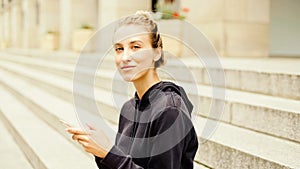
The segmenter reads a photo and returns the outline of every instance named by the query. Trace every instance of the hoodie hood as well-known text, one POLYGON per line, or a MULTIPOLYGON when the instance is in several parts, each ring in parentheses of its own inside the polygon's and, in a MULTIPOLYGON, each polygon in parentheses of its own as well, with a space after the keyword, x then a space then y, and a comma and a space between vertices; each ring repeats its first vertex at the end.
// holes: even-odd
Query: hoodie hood
POLYGON ((190 115, 193 109, 193 106, 186 93, 182 87, 170 82, 168 82, 162 81, 155 84, 149 88, 140 100, 136 92, 135 95, 135 102, 139 104, 141 109, 142 109, 149 104, 150 100, 150 95, 154 94, 153 93, 153 92, 157 93, 162 92, 174 92, 179 95, 182 99, 190 115))

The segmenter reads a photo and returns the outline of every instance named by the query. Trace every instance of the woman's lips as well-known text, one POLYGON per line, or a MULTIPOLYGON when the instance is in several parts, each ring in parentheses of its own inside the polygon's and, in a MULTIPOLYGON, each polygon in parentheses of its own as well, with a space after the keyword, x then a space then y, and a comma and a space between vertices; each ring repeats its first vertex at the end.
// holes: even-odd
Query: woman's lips
POLYGON ((135 67, 136 66, 124 66, 120 68, 123 70, 129 70, 135 67))

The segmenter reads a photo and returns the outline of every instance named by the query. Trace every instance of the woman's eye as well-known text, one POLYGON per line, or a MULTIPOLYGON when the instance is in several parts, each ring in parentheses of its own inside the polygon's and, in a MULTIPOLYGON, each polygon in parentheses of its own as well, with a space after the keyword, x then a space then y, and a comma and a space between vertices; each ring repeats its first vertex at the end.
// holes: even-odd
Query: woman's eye
POLYGON ((133 47, 134 49, 138 49, 142 47, 135 45, 133 47))
POLYGON ((116 53, 117 52, 119 52, 123 51, 123 48, 119 47, 120 48, 115 48, 116 53))

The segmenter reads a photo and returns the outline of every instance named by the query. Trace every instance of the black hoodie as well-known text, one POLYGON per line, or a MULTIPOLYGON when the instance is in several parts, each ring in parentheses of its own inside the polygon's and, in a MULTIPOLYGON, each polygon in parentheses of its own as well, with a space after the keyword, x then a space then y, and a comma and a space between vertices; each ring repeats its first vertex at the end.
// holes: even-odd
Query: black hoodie
POLYGON ((197 137, 191 120, 191 114, 193 107, 186 94, 183 88, 170 82, 160 82, 150 87, 140 100, 137 95, 123 105, 119 121, 119 128, 115 144, 104 159, 97 157, 95 159, 97 164, 100 169, 193 169, 193 160, 198 147, 197 137))

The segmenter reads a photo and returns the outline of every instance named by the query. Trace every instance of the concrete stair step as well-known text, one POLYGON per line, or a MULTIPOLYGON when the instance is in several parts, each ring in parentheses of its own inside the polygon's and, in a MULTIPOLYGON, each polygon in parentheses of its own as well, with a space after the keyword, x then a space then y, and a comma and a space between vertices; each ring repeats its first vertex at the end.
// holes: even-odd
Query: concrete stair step
MULTIPOLYGON (((5 69, 7 70, 2 72, 3 76, 13 77, 19 77, 24 80, 26 80, 32 84, 52 93, 55 96, 65 100, 65 102, 57 105, 62 106, 69 102, 73 103, 73 85, 72 80, 68 80, 64 78, 50 74, 43 74, 37 71, 33 71, 29 69, 22 69, 22 66, 13 66, 9 68, 15 67, 14 70, 10 69, 5 69), (6 73, 10 72, 10 74, 6 73), (21 74, 19 73, 24 72, 21 74)), ((116 124, 118 117, 118 111, 114 109, 114 105, 111 99, 101 99, 104 98, 111 98, 110 92, 103 90, 95 89, 96 94, 95 94, 98 105, 101 109, 101 113, 103 112, 102 116, 111 122, 116 124), (106 105, 110 105, 109 107, 106 105)), ((93 97, 85 92, 86 85, 81 85, 82 89, 79 94, 84 99, 80 104, 81 107, 89 111, 95 111, 90 109, 91 105, 87 102, 91 99, 93 99, 93 97)), ((73 105, 69 105, 69 109, 65 109, 70 113, 75 111, 72 108, 73 105)), ((7 68, 10 66, 7 64, 0 63, 1 67, 2 68, 6 67, 7 68)), ((35 99, 41 103, 44 101, 39 99, 39 98, 35 99)), ((6 78, 2 81, 10 82, 6 78)), ((30 92, 26 91, 23 92, 27 92, 27 95, 30 96, 30 92)), ((12 83, 7 85, 13 85, 12 83)), ((21 82, 16 83, 20 84, 21 82)), ((125 96, 120 96, 123 97, 125 96)))
POLYGON ((284 140, 270 136, 233 126, 232 125, 211 120, 204 119, 197 116, 195 120, 197 125, 196 130, 198 134, 205 131, 205 125, 210 124, 217 124, 218 126, 211 136, 205 137, 200 136, 199 140, 202 140, 197 156, 198 160, 212 168, 243 168, 241 169, 251 168, 300 168, 300 144, 284 140))
POLYGON ((29 58, 33 58, 43 60, 52 60, 58 62, 64 62, 70 64, 75 64, 80 54, 79 53, 64 51, 58 51, 60 52, 54 51, 48 51, 33 49, 27 50, 29 49, 11 48, 3 51, 3 53, 9 54, 12 55, 18 55, 23 56, 29 58))
POLYGON ((5 122, 2 118, 3 114, 0 109, 0 133, 1 137, 0 142, 0 164, 1 168, 6 169, 33 169, 33 168, 20 149, 15 141, 19 141, 14 139, 11 135, 11 131, 8 131, 9 127, 9 125, 6 129, 5 122))
POLYGON ((200 164, 196 162, 194 162, 194 169, 210 169, 208 167, 202 164, 200 164))
MULTIPOLYGON (((246 159, 250 159, 251 164, 247 165, 250 166, 255 166, 255 165, 252 159, 259 161, 259 163, 267 166, 276 167, 282 167, 281 165, 294 167, 298 167, 299 163, 295 162, 294 157, 297 159, 299 156, 299 144, 292 142, 269 136, 240 128, 238 127, 223 123, 219 123, 222 124, 222 128, 226 127, 226 131, 220 133, 221 136, 217 137, 215 135, 212 137, 216 137, 208 146, 214 147, 207 150, 202 149, 198 152, 202 152, 206 153, 206 151, 211 150, 221 152, 226 152, 230 154, 230 159, 233 156, 238 157, 242 159, 242 161, 246 159), (273 151, 277 149, 277 153, 285 155, 293 148, 294 152, 290 157, 283 156, 277 157, 273 157, 274 153, 268 154, 270 149, 264 147, 267 145, 273 145, 273 151), (242 142, 232 142, 235 144, 231 144, 231 132, 229 131, 233 131, 234 138, 242 142), (262 140, 267 140, 264 144, 260 145, 259 142, 262 140), (243 143, 242 140, 252 140, 246 144, 243 143), (255 137, 254 141, 250 137, 255 137), (289 147, 288 149, 284 149, 283 147, 289 147), (256 149, 259 149, 259 153, 257 153, 256 149), (225 132, 227 135, 223 136, 225 132), (250 150, 253 148, 255 151, 250 150), (273 142, 275 139, 275 145, 273 142), (278 160, 280 159, 286 159, 284 160, 278 160)), ((201 124, 205 124, 206 119, 201 117, 196 118, 201 120, 200 121, 196 128, 200 128, 201 124)), ((214 165, 220 165, 215 163, 212 161, 207 161, 204 163, 211 167, 215 168, 214 165)), ((206 160, 201 156, 196 159, 202 162, 206 160)), ((23 67, 23 74, 31 71, 27 68, 25 72, 23 67)), ((44 76, 46 77, 50 77, 50 74, 45 73, 44 76)), ((50 83, 52 82, 49 79, 45 82, 50 83)), ((58 76, 55 80, 58 81, 58 76)), ((60 82, 57 84, 64 84, 60 82)), ((214 159, 215 162, 219 160, 214 159)), ((209 154, 213 154, 213 151, 209 154)), ((204 148, 206 146, 201 146, 204 148)), ((238 165, 237 163, 233 165, 238 165)), ((17 68, 16 69, 20 68, 21 66, 17 68)), ((67 86, 63 85, 61 86, 67 86)))
MULTIPOLYGON (((32 100, 26 104, 30 104, 38 110, 39 113, 36 115, 45 120, 45 121, 50 120, 49 125, 58 130, 63 135, 66 133, 60 124, 59 119, 63 119, 79 126, 76 116, 72 99, 72 83, 62 78, 57 77, 52 77, 52 79, 48 78, 52 76, 37 76, 34 78, 42 78, 38 81, 33 78, 27 80, 25 76, 21 77, 20 75, 5 71, 0 71, 1 75, 7 78, 1 79, 8 89, 10 88, 12 91, 10 92, 18 91, 14 93, 20 97, 29 98, 32 100), (50 102, 50 103, 45 102, 45 100, 39 98, 44 98, 50 102), (40 83, 43 81, 45 84, 40 83), (32 95, 33 92, 36 95, 32 95), (38 114, 41 112, 44 114, 38 114), (37 108, 35 107, 40 106, 37 108)), ((115 125, 118 118, 118 114, 116 112, 113 117, 111 114, 113 113, 107 113, 108 117, 111 117, 106 119, 110 119, 114 118, 114 123, 115 125)), ((109 93, 102 90, 97 92, 99 96, 109 97, 109 93)), ((88 105, 85 105, 85 102, 81 104, 82 108, 88 108, 88 105)), ((105 104, 113 104, 107 100, 105 104)), ((107 111, 112 111, 110 110, 104 109, 106 107, 100 107, 102 108, 107 111)), ((89 97, 84 95, 86 93, 81 93, 84 97, 89 97)), ((109 124, 113 125, 111 122, 109 124)), ((29 72, 26 72, 24 75, 29 72)), ((105 103, 101 103, 102 105, 105 103)))
MULTIPOLYGON (((75 71, 75 64, 68 64, 64 62, 60 62, 58 61, 38 59, 24 56, 16 55, 2 54, 4 55, 0 55, 1 60, 5 61, 9 61, 13 63, 17 63, 25 66, 34 67, 35 69, 50 72, 52 73, 61 75, 69 78, 73 77, 73 75, 75 71)), ((90 76, 94 75, 94 70, 91 69, 87 67, 79 67, 77 68, 79 73, 85 76, 89 75, 90 76)), ((114 68, 110 70, 109 68, 107 72, 105 67, 103 70, 101 66, 98 70, 101 69, 101 72, 97 70, 96 75, 98 76, 102 75, 104 73, 109 72, 109 74, 112 70, 116 70, 114 68)), ((106 65, 107 61, 102 65, 106 65)))
MULTIPOLYGON (((286 59, 279 60, 273 59, 238 59, 220 58, 223 68, 223 70, 213 65, 205 67, 200 61, 195 58, 183 58, 182 61, 187 68, 183 66, 179 67, 177 61, 170 60, 164 71, 176 73, 177 80, 189 82, 194 79, 197 83, 207 85, 213 85, 209 77, 215 74, 219 76, 224 73, 226 88, 237 90, 250 92, 293 99, 300 100, 300 68, 297 68, 300 63, 299 59, 292 60, 286 59), (190 69, 192 76, 187 75, 190 69), (212 72, 209 75, 207 71, 208 69, 212 72)), ((223 86, 222 83, 216 82, 214 86, 223 86)))
MULTIPOLYGON (((239 59, 219 58, 222 64, 225 76, 226 88, 269 95, 274 96, 300 100, 300 68, 298 68, 300 61, 296 59, 239 59)), ((204 67, 202 62, 197 58, 180 58, 180 60, 173 59, 169 59, 166 66, 163 66, 161 69, 172 75, 176 74, 176 80, 189 82, 194 79, 198 84, 211 85, 210 75, 208 75, 207 70, 211 69, 212 74, 219 72, 223 73, 220 69, 213 66, 208 67, 204 67)), ((78 58, 78 54, 70 52, 62 53, 64 52, 55 52, 48 54, 42 51, 35 51, 21 50, 18 52, 12 50, 8 52, 13 54, 24 55, 30 53, 33 59, 59 61, 65 62, 69 63, 71 59, 74 66, 76 62, 74 58, 78 58)), ((99 65, 103 68, 110 69, 114 69, 113 57, 105 57, 105 64, 99 65)), ((89 62, 93 62, 93 57, 100 55, 98 54, 85 54, 84 57, 91 58, 86 60, 89 62)), ((215 84, 216 86, 220 86, 220 84, 215 84)), ((83 62, 82 65, 86 65, 83 62)))
MULTIPOLYGON (((79 64, 86 67, 89 67, 91 63, 92 63, 96 62, 100 55, 101 57, 102 55, 103 54, 95 53, 83 53, 81 54, 69 51, 63 51, 65 52, 59 51, 60 52, 54 51, 46 52, 42 50, 36 50, 16 49, 8 49, 4 51, 6 52, 2 52, 2 55, 11 56, 17 56, 24 57, 28 59, 33 59, 39 61, 47 61, 66 64, 73 65, 77 64, 78 60, 79 57, 83 57, 85 58, 82 63, 79 64)), ((114 67, 115 63, 113 62, 114 58, 113 56, 107 55, 99 66, 104 67, 110 69, 114 69, 114 67)))
MULTIPOLYGON (((243 92, 227 89, 226 91, 225 108, 221 120, 234 125, 283 138, 295 141, 300 143, 300 131, 299 126, 300 122, 300 106, 299 101, 251 93, 243 92)), ((7 62, 5 62, 5 67, 12 71, 21 73, 25 75, 24 72, 31 78, 35 79, 43 84, 48 81, 52 81, 46 85, 55 86, 52 90, 56 90, 56 93, 60 94, 60 97, 64 97, 69 101, 72 96, 72 82, 69 76, 69 81, 64 78, 59 78, 58 76, 45 72, 34 71, 34 69, 28 69, 28 67, 7 62), (48 78, 56 79, 58 80, 52 80, 48 78), (65 89, 61 91, 61 93, 59 89, 65 89)), ((211 105, 212 90, 209 86, 197 85, 199 95, 196 95, 194 90, 192 88, 190 83, 184 82, 179 82, 187 91, 190 97, 195 99, 195 103, 199 99, 200 112, 196 112, 204 117, 209 117, 213 119, 218 119, 218 117, 208 113, 211 105)), ((112 92, 111 85, 111 79, 114 73, 113 71, 102 71, 99 75, 99 83, 96 83, 97 86, 112 92)), ((106 98, 111 98, 111 93, 104 91, 99 91, 99 94, 97 95, 100 107, 104 107, 104 109, 113 111, 116 115, 118 111, 114 110, 114 104, 112 103, 101 104, 102 96, 106 98), (108 104, 112 107, 107 107, 108 104)), ((117 118, 110 114, 105 116, 112 120, 117 118)), ((64 69, 70 73, 73 72, 69 69, 64 69)), ((119 92, 124 91, 121 87, 119 92)), ((62 66, 59 70, 62 71, 62 66)))
POLYGON ((6 124, 8 124, 13 130, 12 134, 18 142, 19 146, 30 161, 33 167, 33 168, 46 169, 52 169, 79 168, 77 169, 86 168, 96 168, 95 164, 93 164, 93 161, 80 150, 77 148, 69 141, 64 138, 52 128, 43 121, 35 116, 31 111, 21 103, 1 86, 1 96, 5 98, 0 104, 2 111, 2 119, 4 119, 6 124))

